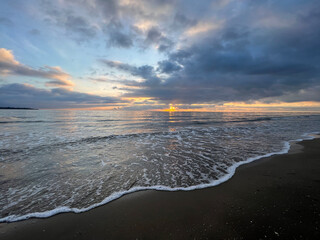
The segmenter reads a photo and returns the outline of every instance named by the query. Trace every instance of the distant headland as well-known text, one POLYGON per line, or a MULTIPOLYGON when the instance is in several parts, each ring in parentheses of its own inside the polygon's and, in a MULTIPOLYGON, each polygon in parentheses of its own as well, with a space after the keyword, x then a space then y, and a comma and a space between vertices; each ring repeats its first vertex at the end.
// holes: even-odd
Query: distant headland
POLYGON ((24 108, 10 107, 0 107, 0 110, 4 110, 2 109, 7 110, 38 110, 40 109, 32 108, 24 108))

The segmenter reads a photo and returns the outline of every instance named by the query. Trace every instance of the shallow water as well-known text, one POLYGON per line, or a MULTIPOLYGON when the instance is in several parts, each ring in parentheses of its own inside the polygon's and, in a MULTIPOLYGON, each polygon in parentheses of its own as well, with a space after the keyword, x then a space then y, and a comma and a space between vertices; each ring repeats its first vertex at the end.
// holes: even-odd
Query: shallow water
POLYGON ((61 212, 71 211, 78 212, 84 211, 118 197, 124 193, 142 189, 187 190, 209 186, 224 181, 232 175, 236 166, 248 160, 252 160, 267 154, 287 151, 288 141, 306 138, 308 133, 319 132, 320 126, 320 115, 309 113, 203 113, 177 112, 142 112, 43 110, 36 111, 20 110, 0 110, 0 221, 14 221, 34 216, 45 217, 61 212))

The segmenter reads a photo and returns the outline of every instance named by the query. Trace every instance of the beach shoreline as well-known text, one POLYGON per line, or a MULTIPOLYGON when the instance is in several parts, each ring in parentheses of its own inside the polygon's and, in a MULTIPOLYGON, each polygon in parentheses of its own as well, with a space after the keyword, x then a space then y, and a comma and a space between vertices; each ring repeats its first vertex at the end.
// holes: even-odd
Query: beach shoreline
POLYGON ((292 154, 297 152, 304 147, 303 146, 296 144, 304 140, 309 140, 314 139, 320 137, 315 133, 310 133, 308 134, 303 134, 304 138, 295 140, 285 141, 282 149, 277 152, 273 152, 258 156, 249 158, 244 161, 237 162, 230 166, 227 170, 225 175, 219 178, 208 183, 200 184, 187 187, 175 187, 173 188, 161 185, 157 185, 148 187, 142 187, 140 186, 131 188, 126 191, 120 192, 116 192, 111 195, 107 197, 102 201, 85 208, 72 208, 64 206, 53 209, 48 211, 28 213, 29 214, 18 216, 20 215, 12 215, 0 219, 0 223, 6 222, 6 223, 22 221, 29 219, 36 218, 46 218, 51 217, 58 214, 65 213, 81 213, 86 212, 98 207, 102 206, 118 199, 126 195, 141 191, 151 190, 172 192, 173 191, 189 191, 203 189, 213 187, 221 184, 227 181, 233 177, 239 167, 246 164, 276 155, 287 154, 287 153, 292 154))
POLYGON ((232 178, 225 182, 216 186, 199 190, 170 192, 150 190, 131 193, 107 204, 80 214, 68 213, 59 214, 46 219, 31 219, 19 222, 0 224, 0 239, 137 239, 204 239, 208 238, 221 239, 234 239, 293 238, 319 238, 320 206, 320 149, 320 139, 314 139, 292 144, 288 154, 276 155, 260 159, 238 167, 232 178))

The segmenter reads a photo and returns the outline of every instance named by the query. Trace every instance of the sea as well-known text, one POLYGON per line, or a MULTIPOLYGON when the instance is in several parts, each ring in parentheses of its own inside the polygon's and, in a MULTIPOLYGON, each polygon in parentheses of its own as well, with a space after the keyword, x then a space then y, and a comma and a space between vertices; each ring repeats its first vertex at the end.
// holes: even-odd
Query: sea
POLYGON ((226 181, 234 175, 238 166, 270 155, 287 153, 290 147, 290 142, 311 139, 313 135, 320 133, 320 115, 316 113, 279 113, 197 112, 114 111, 72 110, 0 110, 0 222, 12 222, 34 217, 43 218, 63 212, 83 212, 107 203, 131 192, 149 189, 171 191, 186 191, 214 186, 226 181))

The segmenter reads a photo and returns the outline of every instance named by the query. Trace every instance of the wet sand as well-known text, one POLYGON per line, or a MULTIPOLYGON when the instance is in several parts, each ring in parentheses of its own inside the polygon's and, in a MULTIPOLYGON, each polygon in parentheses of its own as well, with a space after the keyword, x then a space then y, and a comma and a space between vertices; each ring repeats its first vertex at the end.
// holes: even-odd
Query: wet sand
POLYGON ((142 191, 127 195, 103 206, 81 214, 66 213, 57 215, 46 219, 31 219, 19 222, 0 224, 0 239, 142 239, 320 239, 320 138, 301 142, 292 147, 289 154, 278 155, 262 159, 238 168, 235 175, 228 181, 218 186, 200 190, 185 192, 142 191))

